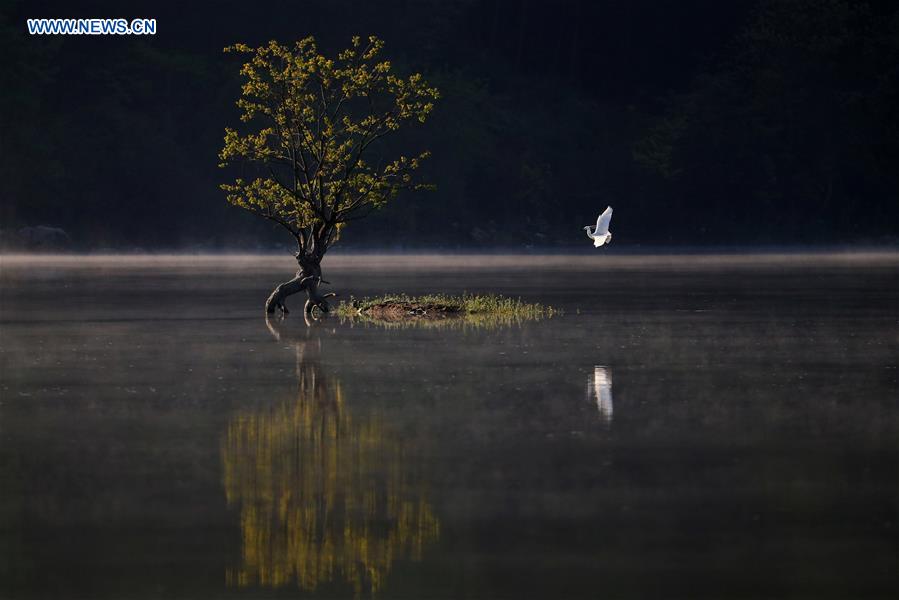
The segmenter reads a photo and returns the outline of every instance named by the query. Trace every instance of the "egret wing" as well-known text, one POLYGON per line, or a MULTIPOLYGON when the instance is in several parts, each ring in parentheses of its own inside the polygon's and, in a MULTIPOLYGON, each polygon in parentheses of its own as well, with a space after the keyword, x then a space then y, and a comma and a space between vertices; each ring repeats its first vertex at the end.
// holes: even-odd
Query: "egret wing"
POLYGON ((607 207, 603 213, 598 217, 595 230, 593 235, 600 235, 604 234, 608 232, 613 210, 611 207, 607 207))

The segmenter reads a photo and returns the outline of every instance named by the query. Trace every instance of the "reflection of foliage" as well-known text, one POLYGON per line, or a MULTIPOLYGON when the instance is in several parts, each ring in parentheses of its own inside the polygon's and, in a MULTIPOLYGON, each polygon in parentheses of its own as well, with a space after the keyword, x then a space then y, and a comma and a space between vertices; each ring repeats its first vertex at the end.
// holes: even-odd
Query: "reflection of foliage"
POLYGON ((299 367, 299 392, 295 402, 284 402, 265 411, 238 414, 230 423, 223 444, 224 484, 228 505, 240 505, 243 552, 241 567, 228 570, 226 576, 230 585, 284 586, 294 581, 303 589, 310 590, 340 577, 352 585, 357 595, 378 592, 396 559, 420 560, 424 546, 436 540, 440 525, 407 463, 402 442, 387 436, 380 420, 352 420, 339 384, 332 385, 313 362, 299 367))
POLYGON ((462 314, 439 318, 426 318, 418 316, 413 316, 401 318, 379 318, 361 314, 341 318, 342 322, 347 321, 353 324, 386 329, 396 329, 419 328, 428 329, 435 328, 469 330, 492 329, 519 326, 528 321, 539 320, 543 318, 542 316, 533 316, 527 317, 508 315, 484 314, 462 314))

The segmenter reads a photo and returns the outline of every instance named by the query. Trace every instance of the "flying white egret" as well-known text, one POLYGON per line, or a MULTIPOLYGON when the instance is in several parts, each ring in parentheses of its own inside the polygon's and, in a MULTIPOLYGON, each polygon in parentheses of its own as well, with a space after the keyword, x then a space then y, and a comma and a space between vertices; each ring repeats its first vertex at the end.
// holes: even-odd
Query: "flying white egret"
POLYGON ((588 400, 594 400, 601 419, 607 424, 611 423, 613 415, 613 408, 612 387, 611 370, 605 366, 595 365, 592 377, 588 376, 587 389, 587 394, 588 400))
POLYGON ((598 217, 594 231, 591 233, 589 224, 583 228, 587 233, 588 238, 592 239, 596 248, 600 247, 611 242, 612 235, 608 228, 611 220, 613 210, 610 206, 598 217))

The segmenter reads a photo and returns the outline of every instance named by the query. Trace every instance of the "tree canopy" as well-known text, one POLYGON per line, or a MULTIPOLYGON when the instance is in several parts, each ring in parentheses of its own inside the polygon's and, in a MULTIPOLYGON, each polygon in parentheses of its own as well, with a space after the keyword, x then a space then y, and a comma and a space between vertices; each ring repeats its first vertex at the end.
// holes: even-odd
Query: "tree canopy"
POLYGON ((381 139, 400 129, 406 123, 424 123, 431 113, 440 92, 427 84, 421 74, 398 75, 390 61, 380 58, 384 43, 373 35, 364 40, 354 36, 350 46, 332 59, 320 53, 313 37, 307 37, 289 46, 273 41, 257 48, 237 43, 224 50, 249 56, 240 71, 245 80, 238 103, 245 129, 226 128, 221 167, 235 164, 251 173, 222 186, 230 203, 279 224, 295 236, 301 253, 320 257, 336 240, 345 224, 383 206, 401 190, 430 187, 412 177, 429 152, 386 157, 373 151, 381 139))

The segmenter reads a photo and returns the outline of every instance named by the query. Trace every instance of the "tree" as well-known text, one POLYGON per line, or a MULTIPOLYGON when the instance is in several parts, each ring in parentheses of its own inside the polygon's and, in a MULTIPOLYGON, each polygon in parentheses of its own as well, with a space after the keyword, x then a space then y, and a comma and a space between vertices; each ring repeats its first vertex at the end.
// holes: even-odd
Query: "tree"
POLYGON ((331 59, 320 53, 312 36, 288 46, 272 41, 255 49, 240 43, 224 49, 250 56, 240 72, 245 79, 237 106, 242 110, 241 119, 247 126, 243 132, 226 127, 224 147, 220 154, 222 168, 234 163, 253 174, 222 186, 230 203, 280 225, 296 239, 299 270, 293 279, 277 286, 266 302, 266 312, 286 311, 285 298, 304 289, 308 294, 305 310, 330 310, 326 298, 335 294, 319 294, 318 287, 322 282, 321 261, 328 249, 336 242, 346 225, 385 205, 402 190, 429 188, 411 177, 428 152, 409 157, 402 155, 392 159, 374 156, 384 138, 408 123, 424 123, 440 94, 418 74, 400 77, 389 61, 379 58, 384 43, 373 35, 365 41, 354 36, 350 47, 331 59))

